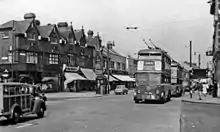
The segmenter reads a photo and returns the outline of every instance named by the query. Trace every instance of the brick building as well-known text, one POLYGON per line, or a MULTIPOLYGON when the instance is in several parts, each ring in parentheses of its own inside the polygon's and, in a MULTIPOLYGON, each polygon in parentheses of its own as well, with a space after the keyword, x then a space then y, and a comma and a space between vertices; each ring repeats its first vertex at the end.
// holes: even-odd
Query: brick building
MULTIPOLYGON (((114 49, 110 49, 109 52, 109 56, 110 60, 109 65, 110 72, 110 76, 109 80, 110 80, 112 87, 110 88, 114 89, 116 85, 123 84, 125 84, 128 88, 132 87, 130 83, 134 83, 135 80, 129 76, 129 75, 126 68, 126 57, 120 54, 115 50, 114 49)), ((103 65, 105 72, 106 77, 107 75, 107 62, 108 54, 107 48, 104 48, 103 51, 103 60, 104 67, 103 65)))
POLYGON ((67 22, 62 22, 57 24, 40 25, 40 21, 35 18, 35 14, 29 13, 24 15, 24 20, 16 21, 12 20, 2 24, 0 27, 0 35, 1 33, 0 44, 1 51, 0 58, 0 65, 1 69, 8 69, 10 76, 10 81, 16 81, 32 83, 43 83, 53 91, 63 91, 69 83, 73 82, 72 87, 75 87, 76 91, 79 91, 83 89, 88 89, 88 86, 83 86, 84 81, 94 82, 96 75, 94 72, 94 70, 96 63, 97 54, 101 45, 99 37, 86 36, 83 29, 78 30, 74 30, 71 24, 69 26, 67 22), (87 37, 91 37, 92 42, 88 41, 87 43, 87 37))

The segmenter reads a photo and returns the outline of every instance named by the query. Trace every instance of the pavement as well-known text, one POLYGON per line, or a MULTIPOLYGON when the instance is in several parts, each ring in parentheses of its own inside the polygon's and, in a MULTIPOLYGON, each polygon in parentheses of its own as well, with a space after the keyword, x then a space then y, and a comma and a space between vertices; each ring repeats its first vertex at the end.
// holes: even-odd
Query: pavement
POLYGON ((27 116, 23 118, 22 122, 15 125, 11 125, 6 121, 0 121, 0 132, 147 132, 177 132, 180 130, 179 123, 179 119, 181 102, 181 98, 175 98, 168 102, 164 104, 152 102, 147 103, 143 104, 135 104, 132 99, 132 94, 124 95, 117 95, 112 94, 99 98, 83 98, 71 99, 56 101, 51 101, 48 105, 48 110, 45 114, 45 117, 41 119, 36 119, 36 116, 34 115, 27 116))
POLYGON ((210 95, 202 96, 202 100, 199 100, 199 97, 197 92, 194 92, 192 97, 191 99, 189 93, 186 93, 182 98, 183 101, 191 102, 198 103, 213 103, 220 104, 220 98, 214 98, 210 95))
POLYGON ((47 100, 50 101, 64 100, 68 99, 77 98, 89 98, 102 97, 102 95, 98 94, 97 94, 94 92, 59 92, 57 93, 46 93, 47 100))
POLYGON ((193 94, 193 98, 190 98, 189 94, 187 92, 186 95, 182 98, 181 113, 181 118, 180 122, 181 126, 181 132, 219 132, 220 130, 220 99, 218 98, 213 98, 209 95, 205 97, 203 95, 202 100, 199 100, 198 97, 197 93, 195 93, 193 94))

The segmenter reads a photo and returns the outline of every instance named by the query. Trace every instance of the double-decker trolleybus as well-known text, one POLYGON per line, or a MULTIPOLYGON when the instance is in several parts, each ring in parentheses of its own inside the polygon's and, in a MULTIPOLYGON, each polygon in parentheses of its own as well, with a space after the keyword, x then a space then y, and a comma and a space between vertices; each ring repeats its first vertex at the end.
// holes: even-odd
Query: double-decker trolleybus
POLYGON ((167 52, 161 49, 143 49, 138 52, 138 68, 136 74, 135 73, 136 79, 136 88, 135 88, 133 100, 137 103, 144 101, 151 100, 166 101, 170 100, 171 96, 171 58, 167 53, 167 52))
POLYGON ((181 67, 181 65, 177 62, 174 60, 172 60, 171 67, 171 88, 172 88, 171 92, 172 94, 170 95, 178 97, 182 95, 182 91, 183 91, 182 87, 183 77, 182 78, 183 67, 181 67))

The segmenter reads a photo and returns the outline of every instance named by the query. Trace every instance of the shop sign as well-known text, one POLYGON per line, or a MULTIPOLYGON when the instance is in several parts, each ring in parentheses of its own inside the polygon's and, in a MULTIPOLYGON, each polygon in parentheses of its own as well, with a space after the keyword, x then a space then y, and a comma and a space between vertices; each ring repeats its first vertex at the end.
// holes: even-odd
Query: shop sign
POLYGON ((79 67, 74 67, 66 66, 65 71, 74 72, 78 71, 79 69, 79 67))

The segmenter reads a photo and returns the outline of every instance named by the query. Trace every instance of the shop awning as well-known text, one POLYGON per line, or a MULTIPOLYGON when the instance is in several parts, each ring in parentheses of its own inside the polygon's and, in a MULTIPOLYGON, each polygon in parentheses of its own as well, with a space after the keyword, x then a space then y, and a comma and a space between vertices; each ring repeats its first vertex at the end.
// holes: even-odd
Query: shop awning
POLYGON ((130 77, 126 75, 113 75, 113 76, 121 81, 134 82, 135 80, 135 79, 130 77))
POLYGON ((88 80, 95 81, 97 76, 93 70, 91 69, 80 68, 80 69, 84 75, 88 80))
MULTIPOLYGON (((109 78, 110 83, 111 82, 114 81, 118 81, 120 80, 116 79, 110 75, 109 78)), ((104 75, 107 77, 108 79, 108 75, 104 75)))
POLYGON ((45 82, 58 80, 58 78, 56 77, 42 77, 44 78, 40 81, 45 82))
POLYGON ((86 79, 78 74, 79 73, 65 73, 66 80, 70 80, 74 81, 75 80, 88 80, 86 79))

